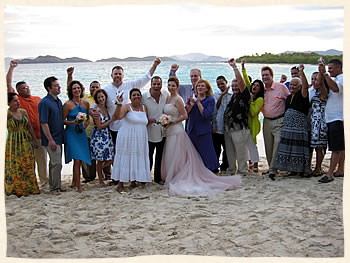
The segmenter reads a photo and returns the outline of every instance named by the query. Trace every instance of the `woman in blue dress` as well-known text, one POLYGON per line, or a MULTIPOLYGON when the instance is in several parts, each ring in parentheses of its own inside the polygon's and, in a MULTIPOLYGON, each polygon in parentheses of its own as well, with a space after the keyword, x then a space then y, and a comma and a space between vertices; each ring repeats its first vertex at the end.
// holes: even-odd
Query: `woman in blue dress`
POLYGON ((217 171, 218 167, 220 166, 218 160, 213 144, 211 120, 215 105, 215 100, 212 96, 212 89, 209 81, 203 79, 199 79, 195 86, 195 90, 197 95, 197 99, 191 98, 189 104, 186 108, 188 114, 188 118, 187 133, 191 140, 201 157, 205 165, 209 170, 213 171, 217 171))
POLYGON ((72 187, 77 187, 78 192, 82 192, 82 187, 80 181, 80 168, 82 164, 82 161, 90 165, 91 165, 89 148, 88 141, 85 129, 88 125, 88 121, 89 103, 82 99, 84 92, 84 88, 82 84, 78 81, 72 81, 69 85, 67 89, 67 93, 69 100, 64 103, 63 108, 63 114, 64 124, 66 125, 65 132, 65 142, 64 146, 65 154, 65 164, 69 163, 73 158, 73 172, 72 187), (82 122, 77 121, 77 115, 82 113, 86 114, 86 120, 82 122))
POLYGON ((97 170, 99 181, 100 186, 105 186, 104 181, 103 168, 108 166, 113 163, 114 153, 114 146, 110 132, 108 126, 111 122, 115 120, 114 114, 112 117, 109 116, 106 103, 107 103, 108 94, 102 89, 96 90, 93 96, 96 103, 91 107, 91 111, 95 111, 99 114, 97 118, 94 118, 94 126, 91 137, 90 144, 91 159, 97 161, 97 170))

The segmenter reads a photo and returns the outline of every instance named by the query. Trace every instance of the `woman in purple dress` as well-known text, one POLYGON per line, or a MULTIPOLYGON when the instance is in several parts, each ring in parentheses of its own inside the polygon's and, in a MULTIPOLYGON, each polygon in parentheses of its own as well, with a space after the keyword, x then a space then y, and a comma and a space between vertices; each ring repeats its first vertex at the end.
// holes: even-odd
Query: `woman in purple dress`
POLYGON ((199 79, 195 86, 195 90, 198 98, 191 98, 189 104, 186 109, 188 114, 188 118, 187 133, 191 140, 201 157, 205 165, 209 170, 214 171, 220 167, 213 143, 212 135, 212 131, 211 120, 215 105, 215 100, 212 96, 212 89, 209 81, 203 79, 199 79))

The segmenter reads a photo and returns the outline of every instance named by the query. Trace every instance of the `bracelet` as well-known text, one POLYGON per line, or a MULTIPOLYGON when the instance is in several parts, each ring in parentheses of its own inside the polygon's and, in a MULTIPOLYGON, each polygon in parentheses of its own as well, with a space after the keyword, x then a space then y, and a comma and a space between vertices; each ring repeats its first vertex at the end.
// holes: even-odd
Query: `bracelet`
POLYGON ((233 70, 238 69, 237 67, 233 67, 233 70))

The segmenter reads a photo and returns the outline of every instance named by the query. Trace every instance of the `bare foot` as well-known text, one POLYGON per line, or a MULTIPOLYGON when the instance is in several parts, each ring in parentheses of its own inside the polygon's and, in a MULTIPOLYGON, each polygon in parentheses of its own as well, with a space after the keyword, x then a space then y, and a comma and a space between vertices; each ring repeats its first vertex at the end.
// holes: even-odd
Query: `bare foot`
POLYGON ((136 182, 134 180, 132 183, 131 181, 130 187, 132 188, 136 188, 137 186, 136 182))

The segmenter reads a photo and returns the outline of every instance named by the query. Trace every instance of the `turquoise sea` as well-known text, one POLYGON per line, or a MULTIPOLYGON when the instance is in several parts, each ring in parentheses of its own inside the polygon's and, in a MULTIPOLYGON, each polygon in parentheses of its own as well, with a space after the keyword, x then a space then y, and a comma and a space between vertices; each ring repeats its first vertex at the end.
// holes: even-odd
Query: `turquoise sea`
MULTIPOLYGON (((64 102, 68 99, 66 89, 66 69, 72 66, 75 68, 74 75, 74 79, 82 82, 87 92, 91 81, 98 80, 103 88, 111 82, 111 69, 116 65, 121 65, 124 69, 124 81, 133 80, 144 75, 152 65, 152 61, 143 61, 141 62, 100 62, 78 63, 27 64, 20 64, 15 68, 13 78, 13 85, 19 81, 26 81, 30 87, 32 95, 44 97, 47 93, 43 85, 44 79, 50 76, 54 76, 58 78, 62 88, 59 98, 64 102)), ((182 61, 172 62, 167 61, 161 63, 158 67, 155 73, 163 79, 163 88, 166 88, 166 81, 168 77, 171 64, 176 63, 180 66, 177 72, 177 76, 180 80, 180 84, 190 84, 190 76, 189 71, 193 68, 199 68, 202 72, 202 77, 210 81, 212 85, 213 91, 217 90, 215 81, 217 76, 224 75, 228 80, 232 80, 234 76, 233 70, 227 63, 209 62, 180 62, 182 61)), ((290 81, 290 68, 296 65, 290 64, 252 64, 246 63, 246 67, 248 74, 254 79, 261 79, 260 71, 262 66, 268 65, 274 70, 274 80, 279 82, 281 74, 285 74, 290 81)), ((305 65, 305 72, 309 82, 311 82, 311 74, 317 70, 317 65, 305 65)), ((149 89, 150 83, 143 89, 149 89)), ((7 73, 8 64, 5 70, 7 73)))

